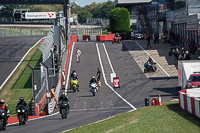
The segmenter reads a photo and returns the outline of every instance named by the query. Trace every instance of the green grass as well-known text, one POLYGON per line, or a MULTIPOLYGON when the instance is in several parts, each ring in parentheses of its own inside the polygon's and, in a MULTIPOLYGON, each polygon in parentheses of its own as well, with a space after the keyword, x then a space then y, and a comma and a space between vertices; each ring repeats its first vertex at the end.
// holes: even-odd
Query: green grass
POLYGON ((41 51, 39 51, 38 47, 40 46, 40 42, 36 47, 32 49, 21 64, 20 66, 16 71, 11 78, 2 89, 0 92, 0 98, 3 98, 8 105, 10 112, 10 116, 16 116, 15 108, 18 102, 20 97, 23 96, 27 102, 31 107, 32 95, 32 72, 30 68, 26 66, 29 64, 31 67, 36 68, 42 60, 42 55, 41 51))
POLYGON ((70 133, 80 133, 84 132, 91 133, 195 133, 200 132, 200 119, 195 116, 192 115, 186 111, 182 110, 179 106, 178 102, 167 102, 162 104, 164 105, 162 106, 151 106, 138 109, 135 111, 127 113, 121 114, 119 114, 115 117, 105 121, 98 123, 88 125, 71 130, 70 133))

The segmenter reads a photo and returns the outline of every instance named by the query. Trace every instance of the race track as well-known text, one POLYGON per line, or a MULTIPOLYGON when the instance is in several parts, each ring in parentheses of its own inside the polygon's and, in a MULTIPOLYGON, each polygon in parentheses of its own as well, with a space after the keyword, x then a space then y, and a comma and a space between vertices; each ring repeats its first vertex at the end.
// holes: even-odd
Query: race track
MULTIPOLYGON (((171 79, 167 78, 159 79, 148 79, 127 50, 122 50, 122 44, 113 44, 110 42, 91 42, 76 42, 74 48, 71 69, 77 71, 80 83, 80 92, 75 92, 75 93, 68 89, 68 95, 70 102, 70 112, 67 119, 61 119, 60 113, 44 118, 27 122, 25 126, 14 125, 8 126, 5 132, 11 133, 16 132, 24 132, 33 133, 37 132, 42 133, 51 133, 59 132, 75 128, 81 126, 107 118, 116 115, 116 114, 131 111, 135 107, 137 108, 144 107, 144 100, 146 97, 162 95, 162 101, 168 101, 173 99, 177 97, 173 88, 177 84, 177 79, 171 79), (89 92, 89 82, 92 76, 96 76, 97 68, 104 66, 105 79, 101 75, 101 80, 102 86, 99 91, 95 97, 89 92), (113 86, 110 80, 110 74, 114 70, 120 79, 121 87, 112 90, 109 86, 105 84, 104 79, 111 87, 113 86), (77 47, 82 51, 81 62, 77 64, 75 54, 77 47), (102 66, 100 64, 99 58, 102 62, 102 66), (100 59, 99 57, 97 51, 99 50, 100 59), (107 49, 108 55, 106 53, 105 48, 107 49), (108 57, 111 59, 109 63, 108 57), (110 65, 114 68, 112 69, 110 65)), ((130 44, 134 47, 136 44, 133 42, 130 44)))

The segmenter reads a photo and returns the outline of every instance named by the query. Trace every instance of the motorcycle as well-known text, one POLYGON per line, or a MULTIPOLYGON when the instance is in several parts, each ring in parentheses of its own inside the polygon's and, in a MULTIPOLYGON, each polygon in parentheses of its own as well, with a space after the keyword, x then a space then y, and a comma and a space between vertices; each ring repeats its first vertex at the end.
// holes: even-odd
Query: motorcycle
POLYGON ((67 116, 69 112, 69 104, 66 102, 62 102, 59 107, 60 112, 62 119, 67 118, 67 116))
POLYGON ((7 129, 6 128, 7 123, 6 119, 6 115, 5 110, 0 110, 0 131, 3 130, 7 129))
POLYGON ((171 47, 169 49, 168 55, 171 56, 175 53, 175 49, 177 48, 171 47))
POLYGON ((144 65, 144 73, 152 71, 153 72, 154 72, 158 69, 157 68, 155 65, 157 64, 154 62, 150 64, 149 62, 146 62, 144 65))
MULTIPOLYGON (((26 117, 26 113, 27 113, 24 105, 19 105, 19 107, 15 110, 17 110, 17 114, 19 122, 20 127, 21 125, 25 125, 27 120, 28 120, 26 117)), ((28 117, 28 114, 27 115, 28 117)))
POLYGON ((121 41, 121 37, 113 37, 112 45, 114 43, 120 43, 121 41))
POLYGON ((78 93, 79 91, 78 80, 77 79, 75 80, 71 80, 71 88, 72 88, 75 93, 77 89, 78 93))
POLYGON ((96 83, 91 83, 90 88, 91 86, 91 90, 90 90, 93 95, 94 97, 98 89, 98 84, 96 83))

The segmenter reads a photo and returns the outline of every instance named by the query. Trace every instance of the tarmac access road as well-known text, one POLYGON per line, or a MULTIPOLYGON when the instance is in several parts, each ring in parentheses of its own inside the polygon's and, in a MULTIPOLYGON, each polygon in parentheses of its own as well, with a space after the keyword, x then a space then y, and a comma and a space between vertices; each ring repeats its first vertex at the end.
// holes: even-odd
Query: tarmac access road
POLYGON ((4 84, 3 83, 9 75, 17 65, 29 49, 44 36, 25 36, 27 37, 21 36, 17 36, 15 37, 0 37, 0 76, 0 85, 4 84))
POLYGON ((176 83, 176 79, 148 79, 144 74, 133 58, 128 51, 122 51, 122 44, 112 44, 112 42, 78 42, 75 43, 72 57, 71 71, 76 70, 78 74, 80 87, 80 92, 72 92, 72 90, 67 90, 70 101, 70 112, 67 119, 61 119, 60 114, 56 114, 48 117, 32 121, 28 121, 26 125, 22 126, 14 125, 8 126, 5 132, 21 132, 36 133, 34 132, 51 133, 60 132, 95 122, 115 115, 121 113, 133 110, 133 106, 137 108, 144 107, 144 98, 152 96, 158 96, 159 93, 162 97, 162 101, 168 101, 177 97, 173 91, 173 87, 176 83), (95 97, 89 91, 89 82, 92 76, 96 76, 97 68, 101 66, 98 55, 100 55, 100 60, 101 58, 103 69, 104 67, 105 78, 101 77, 101 81, 102 85, 95 97), (110 74, 113 70, 116 72, 118 77, 120 77, 120 88, 116 88, 113 90, 105 84, 104 79, 112 87, 110 80, 110 74), (75 54, 77 47, 82 51, 81 62, 77 64, 75 54), (99 54, 96 52, 99 51, 99 54))

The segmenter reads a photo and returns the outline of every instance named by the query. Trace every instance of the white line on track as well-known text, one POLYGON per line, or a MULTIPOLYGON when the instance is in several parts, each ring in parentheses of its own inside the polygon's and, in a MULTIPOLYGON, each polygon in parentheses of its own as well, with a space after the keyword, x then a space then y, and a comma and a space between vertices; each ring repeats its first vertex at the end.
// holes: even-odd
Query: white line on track
POLYGON ((67 94, 67 90, 69 79, 71 69, 71 65, 73 53, 75 43, 76 42, 72 43, 71 53, 70 56, 69 67, 67 75, 66 79, 67 78, 66 82, 65 91, 66 95, 67 94))
POLYGON ((136 41, 134 41, 147 55, 153 59, 153 61, 157 63, 157 64, 161 69, 161 71, 162 69, 164 73, 169 77, 171 76, 160 66, 160 64, 159 64, 154 60, 152 56, 150 56, 150 54, 145 50, 144 49, 141 45, 138 45, 140 44, 136 41))
POLYGON ((107 56, 108 61, 112 70, 113 73, 115 73, 112 65, 110 59, 106 48, 103 42, 103 45, 105 52, 107 56))
POLYGON ((42 38, 33 46, 29 49, 20 61, 10 74, 3 83, 0 87, 0 91, 4 86, 14 73, 23 61, 24 59, 29 53, 39 42, 45 38, 44 36, 43 38, 42 38))
MULTIPOLYGON (((97 52, 98 53, 99 61, 101 66, 102 72, 104 79, 105 83, 115 94, 125 102, 134 110, 136 110, 136 108, 130 103, 119 94, 107 83, 107 80, 104 72, 104 68, 102 64, 101 57, 98 46, 97 42, 96 44, 97 52)), ((111 63, 110 65, 112 65, 111 63)))

